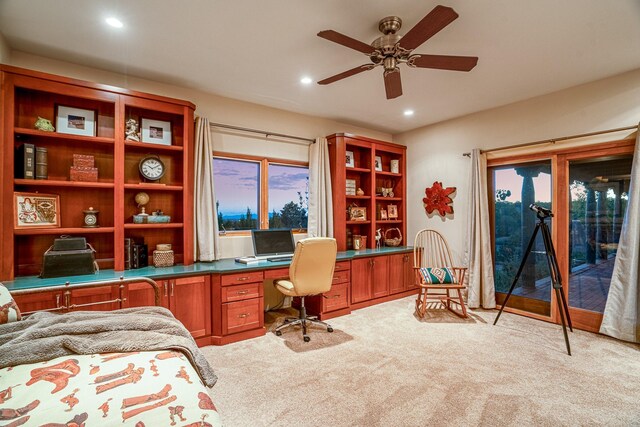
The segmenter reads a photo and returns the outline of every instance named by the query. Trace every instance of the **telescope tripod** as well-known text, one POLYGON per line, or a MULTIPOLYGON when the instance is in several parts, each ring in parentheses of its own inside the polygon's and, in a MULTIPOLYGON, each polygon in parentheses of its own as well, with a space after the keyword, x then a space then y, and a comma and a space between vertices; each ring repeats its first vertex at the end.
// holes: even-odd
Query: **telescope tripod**
POLYGON ((552 286, 556 294, 556 300, 559 302, 558 307, 562 324, 565 342, 568 354, 571 355, 570 346, 565 319, 565 315, 571 332, 573 331, 566 298, 562 286, 562 281, 553 244, 551 237, 550 231, 545 221, 546 215, 537 214, 539 221, 536 226, 522 260, 513 282, 493 324, 495 325, 500 317, 518 281, 526 263, 526 261, 532 250, 538 232, 541 230, 545 249, 545 253, 549 268, 552 286))

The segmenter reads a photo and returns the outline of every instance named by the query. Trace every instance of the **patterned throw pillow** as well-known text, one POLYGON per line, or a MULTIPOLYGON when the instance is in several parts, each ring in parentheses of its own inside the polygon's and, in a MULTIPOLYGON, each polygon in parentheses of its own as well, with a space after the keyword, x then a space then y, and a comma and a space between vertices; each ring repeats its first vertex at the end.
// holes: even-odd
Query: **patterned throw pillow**
POLYGON ((428 284, 453 284, 457 283, 456 278, 451 268, 446 267, 438 268, 426 268, 422 267, 424 268, 420 268, 420 273, 423 278, 424 282, 428 284))
POLYGON ((21 318, 21 314, 19 309, 15 301, 12 297, 10 293, 4 285, 0 284, 0 324, 3 324, 20 320, 21 318))

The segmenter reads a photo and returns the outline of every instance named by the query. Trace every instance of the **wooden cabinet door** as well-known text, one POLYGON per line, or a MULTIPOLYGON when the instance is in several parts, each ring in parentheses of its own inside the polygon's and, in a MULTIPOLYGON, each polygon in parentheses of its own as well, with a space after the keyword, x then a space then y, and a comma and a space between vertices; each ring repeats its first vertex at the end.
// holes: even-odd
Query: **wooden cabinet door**
MULTIPOLYGON (((153 289, 148 283, 144 282, 132 283, 128 285, 127 300, 126 307, 134 307, 155 306, 155 297, 153 289)), ((162 299, 161 306, 168 307, 168 296, 169 280, 158 280, 156 281, 160 288, 162 299)))
POLYGON ((94 288, 77 289, 71 290, 70 305, 72 311, 108 311, 120 309, 120 304, 116 301, 114 301, 120 297, 119 285, 115 285, 111 286, 102 286, 94 288))
POLYGON ((370 258, 371 264, 371 281, 373 294, 373 298, 380 298, 389 295, 389 270, 388 266, 389 256, 379 256, 370 258))
POLYGON ((211 329, 212 319, 211 308, 212 304, 211 297, 210 276, 194 276, 169 280, 169 308, 177 319, 181 321, 194 338, 211 335, 211 329))
POLYGON ((406 287, 405 282, 406 284, 405 261, 405 254, 396 254, 388 256, 388 263, 389 290, 390 294, 393 294, 405 291, 406 287))
POLYGON ((411 290, 416 288, 416 279, 415 272, 413 268, 413 254, 403 254, 404 281, 405 290, 411 290))
POLYGON ((64 306, 64 300, 62 291, 51 291, 49 292, 40 292, 32 294, 22 294, 12 295, 22 313, 24 314, 35 311, 55 309, 57 307, 64 306))
POLYGON ((371 276, 372 270, 370 262, 371 258, 352 259, 351 266, 351 302, 356 303, 366 301, 372 298, 371 276))

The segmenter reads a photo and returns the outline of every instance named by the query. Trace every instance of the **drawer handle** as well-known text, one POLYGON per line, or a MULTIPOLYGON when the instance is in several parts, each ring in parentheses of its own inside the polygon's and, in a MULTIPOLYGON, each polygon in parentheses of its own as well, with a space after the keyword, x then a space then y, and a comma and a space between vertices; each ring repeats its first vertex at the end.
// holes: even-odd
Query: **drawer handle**
POLYGON ((245 318, 249 317, 250 313, 242 313, 244 314, 239 314, 238 317, 241 318, 245 318))
POLYGON ((249 291, 247 290, 239 290, 241 291, 237 291, 237 295, 245 295, 249 293, 249 291))
POLYGON ((240 277, 236 279, 239 281, 244 281, 249 280, 249 277, 248 277, 244 276, 246 277, 240 277))
POLYGON ((326 296, 328 295, 324 295, 322 296, 326 299, 331 299, 340 298, 341 296, 341 294, 334 294, 336 295, 326 296))

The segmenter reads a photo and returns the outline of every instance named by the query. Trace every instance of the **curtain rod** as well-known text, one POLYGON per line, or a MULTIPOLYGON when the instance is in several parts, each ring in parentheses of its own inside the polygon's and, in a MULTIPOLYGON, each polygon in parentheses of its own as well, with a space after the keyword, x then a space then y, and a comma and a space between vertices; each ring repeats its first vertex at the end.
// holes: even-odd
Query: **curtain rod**
MULTIPOLYGON (((567 136, 542 140, 520 144, 506 146, 488 150, 481 150, 480 153, 486 153, 505 150, 541 144, 550 143, 554 144, 554 143, 567 140, 574 139, 591 136, 622 131, 627 130, 638 129, 638 125, 633 125, 635 126, 630 126, 599 131, 581 134, 567 136)), ((470 157, 472 153, 466 152, 468 153, 463 153, 463 156, 470 157)))
POLYGON ((315 143, 314 139, 307 138, 290 135, 278 133, 270 132, 248 128, 241 127, 217 123, 210 123, 210 127, 214 127, 230 129, 242 131, 247 132, 256 133, 265 135, 267 137, 272 136, 281 137, 303 141, 311 143, 315 143))

